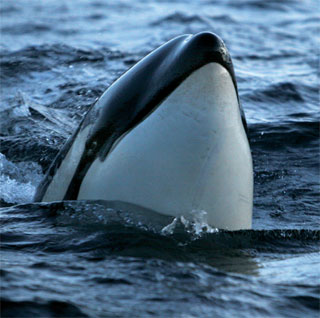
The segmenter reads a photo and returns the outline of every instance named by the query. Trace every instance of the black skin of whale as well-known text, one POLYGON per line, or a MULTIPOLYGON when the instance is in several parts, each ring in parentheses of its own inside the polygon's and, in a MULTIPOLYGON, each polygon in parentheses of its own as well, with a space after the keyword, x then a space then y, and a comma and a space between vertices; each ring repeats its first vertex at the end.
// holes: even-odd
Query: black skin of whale
MULTIPOLYGON (((82 181, 91 165, 97 157, 104 161, 113 144, 118 138, 141 122, 160 105, 163 100, 172 92, 194 71, 211 62, 219 63, 230 73, 237 93, 237 85, 231 58, 222 40, 216 35, 210 32, 204 32, 194 35, 182 35, 171 40, 152 52, 141 60, 111 85, 104 93, 96 103, 104 102, 98 111, 93 104, 76 131, 69 139, 58 154, 38 188, 35 197, 36 202, 41 201, 52 179, 65 157, 78 133, 88 125, 94 124, 86 142, 84 151, 64 198, 64 200, 76 200, 79 192, 82 181)), ((240 111, 244 128, 247 133, 247 125, 243 110, 239 101, 240 111)))

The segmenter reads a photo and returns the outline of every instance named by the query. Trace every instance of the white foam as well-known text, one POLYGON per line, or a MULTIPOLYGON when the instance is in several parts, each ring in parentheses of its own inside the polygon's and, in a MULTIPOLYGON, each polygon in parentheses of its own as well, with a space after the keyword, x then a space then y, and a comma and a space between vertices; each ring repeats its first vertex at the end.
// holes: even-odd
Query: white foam
POLYGON ((0 152, 0 199, 8 203, 26 203, 32 201, 37 187, 43 177, 41 166, 34 162, 24 162, 14 163, 6 159, 5 155, 0 152))
POLYGON ((211 227, 208 223, 207 218, 207 212, 203 210, 193 210, 188 213, 184 213, 185 216, 176 217, 171 223, 166 226, 161 230, 161 234, 166 235, 172 235, 177 227, 179 223, 182 224, 186 231, 196 236, 196 237, 200 237, 206 233, 214 233, 219 232, 218 228, 211 227))

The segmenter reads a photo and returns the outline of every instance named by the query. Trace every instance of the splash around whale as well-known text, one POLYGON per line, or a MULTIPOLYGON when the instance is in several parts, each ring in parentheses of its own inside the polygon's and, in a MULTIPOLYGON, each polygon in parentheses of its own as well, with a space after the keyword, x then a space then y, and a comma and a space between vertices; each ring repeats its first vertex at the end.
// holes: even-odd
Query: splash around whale
POLYGON ((192 211, 206 211, 208 224, 214 227, 229 230, 250 229, 252 222, 253 180, 252 160, 247 135, 246 121, 239 99, 236 80, 230 56, 222 40, 211 32, 203 32, 195 35, 182 35, 171 40, 152 52, 137 63, 110 86, 90 109, 77 129, 58 154, 36 192, 35 201, 79 200, 104 200, 125 202, 153 210, 165 215, 178 216, 187 215, 192 211))

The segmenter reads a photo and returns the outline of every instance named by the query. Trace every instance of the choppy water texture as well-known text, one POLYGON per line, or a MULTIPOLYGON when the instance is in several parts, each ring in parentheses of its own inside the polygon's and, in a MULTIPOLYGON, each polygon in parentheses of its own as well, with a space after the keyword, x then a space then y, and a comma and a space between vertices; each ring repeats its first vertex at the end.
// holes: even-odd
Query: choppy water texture
POLYGON ((273 1, 251 0, 222 1, 121 1, 2 0, 0 49, 1 79, 0 129, 1 279, 2 317, 319 317, 319 116, 319 5, 317 1, 273 1), (131 207, 105 202, 62 202, 34 204, 32 198, 36 187, 57 152, 76 127, 88 108, 115 79, 151 50, 173 37, 185 33, 194 33, 205 30, 215 32, 225 40, 233 59, 241 98, 248 120, 255 173, 255 192, 253 230, 232 232, 218 231, 206 227, 203 218, 192 224, 183 219, 177 220, 141 210, 132 212, 131 207))

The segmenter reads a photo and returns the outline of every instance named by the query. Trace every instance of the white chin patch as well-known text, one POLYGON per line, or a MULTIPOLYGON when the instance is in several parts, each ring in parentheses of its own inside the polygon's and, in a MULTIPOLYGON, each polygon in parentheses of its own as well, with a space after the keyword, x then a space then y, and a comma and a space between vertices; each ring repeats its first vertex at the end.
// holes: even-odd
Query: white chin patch
POLYGON ((252 160, 247 138, 242 124, 236 92, 231 77, 224 67, 216 63, 210 63, 195 71, 184 81, 141 123, 121 138, 104 161, 95 160, 86 174, 81 186, 78 199, 92 199, 119 200, 143 206, 161 213, 174 216, 187 215, 193 210, 206 211, 209 225, 219 228, 233 230, 251 228, 253 183, 252 160))

